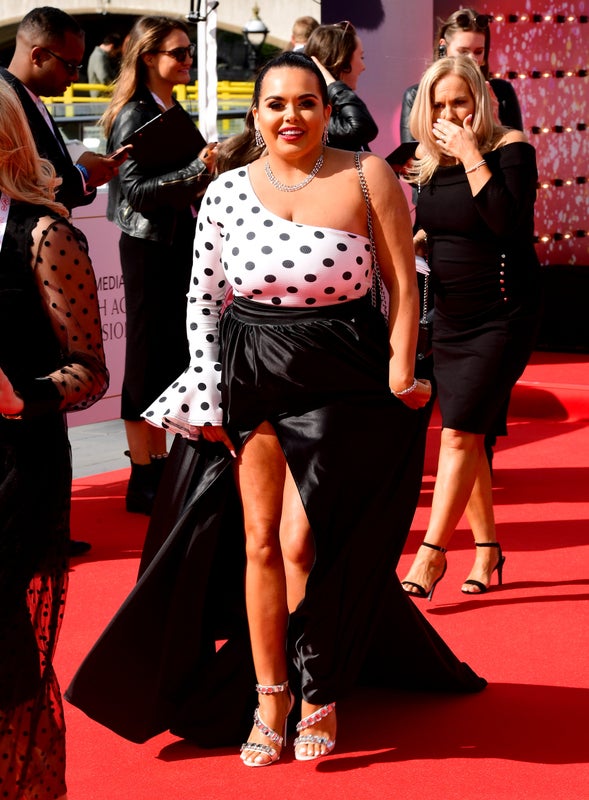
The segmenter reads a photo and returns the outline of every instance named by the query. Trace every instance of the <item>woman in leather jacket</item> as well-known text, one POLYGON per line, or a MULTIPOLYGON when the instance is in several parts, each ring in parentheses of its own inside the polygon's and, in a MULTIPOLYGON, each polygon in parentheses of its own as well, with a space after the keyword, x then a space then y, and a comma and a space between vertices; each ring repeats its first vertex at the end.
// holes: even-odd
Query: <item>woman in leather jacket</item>
MULTIPOLYGON (((189 361, 185 327, 187 293, 192 262, 192 248, 198 205, 215 165, 215 144, 201 149, 200 136, 195 128, 194 156, 188 159, 179 157, 180 132, 170 128, 169 138, 148 163, 133 157, 133 150, 120 168, 119 176, 110 183, 107 215, 121 230, 119 247, 126 301, 126 350, 121 409, 126 431, 132 470, 126 497, 127 511, 150 514, 167 452, 165 430, 150 426, 140 415, 189 361)), ((175 85, 189 82, 194 49, 183 21, 153 15, 139 19, 131 30, 111 103, 102 118, 110 153, 119 149, 128 137, 146 123, 177 105, 172 93, 175 85)))
POLYGON ((331 147, 353 151, 370 150, 369 143, 375 139, 378 134, 378 128, 367 107, 356 93, 357 82, 360 75, 365 69, 362 43, 352 23, 346 21, 331 25, 319 25, 311 34, 303 51, 313 59, 324 75, 328 88, 328 97, 332 110, 328 128, 328 140, 331 147))

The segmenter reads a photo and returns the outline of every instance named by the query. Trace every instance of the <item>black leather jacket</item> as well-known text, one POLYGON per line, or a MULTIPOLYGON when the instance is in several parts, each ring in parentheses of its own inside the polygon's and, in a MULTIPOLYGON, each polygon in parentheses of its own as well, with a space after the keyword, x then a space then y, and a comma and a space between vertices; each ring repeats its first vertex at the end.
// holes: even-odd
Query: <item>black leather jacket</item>
POLYGON ((328 95, 332 110, 328 128, 329 145, 333 147, 351 151, 369 150, 368 144, 378 136, 378 128, 367 107, 357 94, 342 81, 335 81, 328 85, 328 95))
MULTIPOLYGON (((131 156, 121 165, 118 176, 110 180, 107 213, 107 218, 115 223, 124 233, 138 238, 168 243, 172 243, 179 216, 193 213, 192 209, 198 207, 200 199, 210 179, 205 163, 195 155, 194 160, 180 168, 156 176, 148 174, 131 156)), ((148 89, 141 89, 136 97, 124 106, 116 118, 108 140, 107 153, 117 149, 123 140, 161 112, 148 89)), ((168 147, 173 151, 175 141, 171 140, 168 147)))
MULTIPOLYGON (((523 124, 520 106, 514 89, 510 82, 502 79, 490 79, 489 83, 499 102, 499 118, 502 125, 523 131, 523 124)), ((417 94, 418 84, 406 88, 403 97, 400 124, 401 143, 415 141, 409 129, 409 117, 417 94)))

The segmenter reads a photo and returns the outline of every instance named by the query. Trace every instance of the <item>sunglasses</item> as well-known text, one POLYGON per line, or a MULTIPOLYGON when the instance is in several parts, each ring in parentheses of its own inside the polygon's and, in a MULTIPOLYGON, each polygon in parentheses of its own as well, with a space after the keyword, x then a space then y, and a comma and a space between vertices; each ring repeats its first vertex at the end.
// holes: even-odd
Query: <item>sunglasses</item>
POLYGON ((62 63, 66 70, 68 74, 72 76, 79 72, 83 68, 83 64, 77 64, 77 63, 68 61, 59 55, 55 53, 48 48, 39 46, 42 50, 46 52, 51 56, 62 63))
POLYGON ((483 14, 472 16, 467 13, 461 13, 455 19, 455 23, 458 27, 467 28, 474 24, 478 29, 483 30, 487 28, 492 20, 492 16, 490 15, 483 14))
POLYGON ((196 45, 193 43, 186 47, 178 47, 171 50, 164 50, 154 51, 155 53, 168 55, 179 63, 185 62, 188 55, 192 61, 196 50, 196 45))
POLYGON ((348 20, 344 20, 340 22, 336 23, 335 22, 333 27, 337 28, 342 32, 342 37, 345 36, 349 29, 353 27, 352 23, 348 20))

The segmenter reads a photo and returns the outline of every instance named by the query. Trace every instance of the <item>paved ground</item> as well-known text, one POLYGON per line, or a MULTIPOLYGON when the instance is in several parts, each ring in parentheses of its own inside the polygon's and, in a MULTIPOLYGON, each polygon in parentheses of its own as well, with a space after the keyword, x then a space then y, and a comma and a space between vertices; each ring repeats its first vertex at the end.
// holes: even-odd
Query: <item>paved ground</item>
POLYGON ((123 454, 127 447, 123 421, 119 420, 103 422, 70 427, 69 434, 72 450, 73 472, 75 478, 121 469, 129 466, 129 459, 123 454))
MULTIPOLYGON (((69 437, 72 449, 73 473, 74 478, 82 477, 125 468, 129 466, 129 459, 124 455, 127 445, 123 420, 118 419, 102 422, 69 427, 69 437)), ((168 437, 168 447, 171 447, 172 437, 168 437)))

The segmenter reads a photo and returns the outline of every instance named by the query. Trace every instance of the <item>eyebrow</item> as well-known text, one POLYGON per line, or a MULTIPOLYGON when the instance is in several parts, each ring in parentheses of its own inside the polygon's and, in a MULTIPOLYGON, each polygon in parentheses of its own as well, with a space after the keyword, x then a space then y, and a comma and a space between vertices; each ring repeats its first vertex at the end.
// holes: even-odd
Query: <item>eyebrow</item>
MULTIPOLYGON (((297 100, 300 100, 309 98, 318 99, 318 95, 314 93, 310 92, 297 96, 297 100)), ((263 101, 266 102, 274 100, 284 100, 284 97, 279 95, 270 95, 263 98, 263 101)))
MULTIPOLYGON (((468 100, 470 95, 466 94, 462 94, 464 95, 458 95, 450 98, 452 102, 468 100)), ((434 97, 433 102, 434 105, 444 103, 445 101, 440 100, 436 100, 434 97)))

